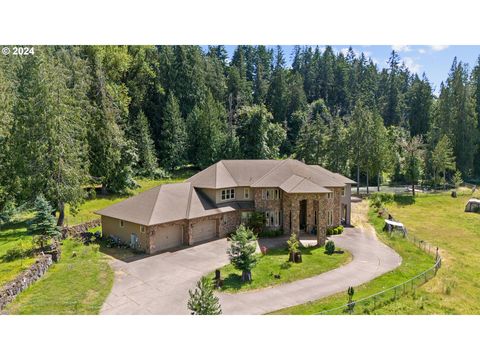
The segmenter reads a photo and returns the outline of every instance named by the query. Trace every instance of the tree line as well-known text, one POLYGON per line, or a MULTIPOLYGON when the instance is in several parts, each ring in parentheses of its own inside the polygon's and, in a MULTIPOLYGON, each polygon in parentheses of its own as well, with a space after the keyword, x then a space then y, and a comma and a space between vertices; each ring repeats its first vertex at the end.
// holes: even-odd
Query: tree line
POLYGON ((230 60, 224 46, 209 46, 207 50, 197 46, 47 46, 36 48, 35 56, 0 57, 0 214, 19 204, 32 203, 38 194, 42 194, 58 213, 58 224, 62 225, 66 204, 76 209, 85 198, 87 186, 100 185, 103 193, 122 193, 135 186, 134 177, 164 177, 179 167, 189 165, 202 169, 221 159, 270 159, 294 157, 311 164, 317 164, 369 184, 378 184, 382 181, 415 183, 421 180, 435 184, 446 183, 458 170, 465 179, 480 179, 480 59, 470 72, 468 65, 454 59, 447 78, 436 97, 427 76, 412 74, 393 50, 386 68, 381 69, 363 53, 358 55, 350 48, 346 54, 336 52, 330 47, 295 46, 289 67, 281 47, 237 46, 230 60))

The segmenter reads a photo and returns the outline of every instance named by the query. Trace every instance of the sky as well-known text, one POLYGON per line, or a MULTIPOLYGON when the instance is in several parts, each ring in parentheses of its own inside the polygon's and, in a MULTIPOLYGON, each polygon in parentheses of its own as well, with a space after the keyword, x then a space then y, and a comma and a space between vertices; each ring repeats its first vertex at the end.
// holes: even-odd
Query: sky
MULTIPOLYGON (((437 45, 432 46, 410 45, 389 46, 381 45, 353 45, 352 48, 358 54, 363 52, 375 62, 379 68, 383 68, 387 66, 387 61, 392 50, 395 49, 404 63, 411 71, 420 75, 425 72, 432 85, 435 94, 438 94, 441 82, 446 80, 455 55, 458 60, 469 64, 471 69, 475 64, 480 54, 480 46, 460 45, 453 46, 437 45)), ((287 62, 287 66, 291 64, 292 58, 293 46, 282 46, 287 62)), ((349 45, 332 45, 335 52, 347 52, 349 45)), ((236 46, 226 46, 227 51, 231 57, 236 46)), ((320 49, 326 45, 319 45, 320 49)))

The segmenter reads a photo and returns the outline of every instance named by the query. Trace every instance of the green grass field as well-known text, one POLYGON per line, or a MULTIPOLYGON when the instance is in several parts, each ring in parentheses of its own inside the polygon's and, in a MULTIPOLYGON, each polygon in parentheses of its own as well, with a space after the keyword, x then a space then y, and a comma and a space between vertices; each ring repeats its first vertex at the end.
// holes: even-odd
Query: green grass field
MULTIPOLYGON (((394 203, 388 204, 388 209, 398 221, 403 222, 409 230, 409 234, 439 247, 443 262, 438 275, 411 294, 406 295, 374 311, 373 314, 480 314, 480 281, 478 275, 480 271, 480 214, 464 213, 464 207, 471 194, 464 193, 453 199, 448 192, 438 194, 419 194, 414 200, 408 195, 400 197, 394 203)), ((398 284, 431 266, 433 263, 431 258, 410 243, 399 238, 393 240, 381 231, 382 221, 370 210, 369 218, 379 234, 380 239, 393 248, 402 256, 403 260, 401 267, 356 289, 355 298, 359 299, 398 284)), ((344 304, 347 299, 346 294, 338 294, 328 298, 279 311, 275 314, 312 314, 344 304)))
POLYGON ((108 263, 108 257, 99 251, 99 245, 85 246, 78 242, 71 240, 65 240, 62 249, 62 256, 60 262, 52 265, 45 275, 38 281, 23 292, 5 309, 8 314, 97 314, 112 287, 114 274, 108 263), (72 256, 75 251, 76 256, 72 256))
POLYGON ((377 312, 383 314, 480 314, 480 214, 463 212, 467 201, 471 196, 469 191, 454 199, 447 193, 435 195, 419 195, 413 204, 399 202, 387 205, 391 213, 407 226, 410 233, 435 245, 439 246, 444 261, 442 267, 437 276, 422 287, 415 295, 407 296, 396 302, 392 303, 377 312))
MULTIPOLYGON (((348 252, 336 253, 329 255, 324 253, 324 247, 302 247, 300 250, 302 254, 303 263, 288 263, 288 249, 269 249, 266 255, 258 255, 258 261, 256 266, 252 271, 252 281, 249 283, 242 283, 241 278, 241 271, 235 270, 231 264, 224 266, 221 270, 221 276, 225 279, 223 288, 221 290, 227 292, 239 292, 269 287, 302 279, 314 276, 333 269, 345 264, 351 260, 351 256, 348 252), (279 279, 275 279, 274 275, 280 275, 279 279)), ((214 274, 212 273, 207 276, 213 278, 214 274)))

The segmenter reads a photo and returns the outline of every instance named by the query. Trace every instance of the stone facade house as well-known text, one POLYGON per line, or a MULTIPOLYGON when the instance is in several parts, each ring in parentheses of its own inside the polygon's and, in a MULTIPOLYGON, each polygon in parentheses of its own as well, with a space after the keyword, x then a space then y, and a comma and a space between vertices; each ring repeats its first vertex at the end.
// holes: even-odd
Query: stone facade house
POLYGON ((339 174, 331 172, 317 165, 308 165, 293 159, 284 160, 224 160, 210 166, 182 183, 164 185, 154 188, 97 212, 102 217, 102 231, 105 236, 113 235, 121 241, 149 253, 154 253, 183 245, 190 245, 226 236, 247 219, 253 211, 264 212, 266 220, 265 228, 282 229, 285 234, 300 233, 316 234, 319 245, 325 242, 327 228, 350 223, 351 205, 350 201, 351 187, 355 182, 339 174))

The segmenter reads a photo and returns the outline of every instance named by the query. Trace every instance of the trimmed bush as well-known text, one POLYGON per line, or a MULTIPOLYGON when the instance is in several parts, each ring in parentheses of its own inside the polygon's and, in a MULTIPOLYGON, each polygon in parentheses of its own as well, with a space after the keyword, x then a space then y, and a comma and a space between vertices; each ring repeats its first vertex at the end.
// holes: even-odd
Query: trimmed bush
POLYGON ((331 228, 327 228, 327 236, 333 235, 333 229, 331 228))
POLYGON ((327 253, 329 255, 333 254, 335 250, 335 245, 333 241, 327 241, 325 245, 325 253, 327 253))

